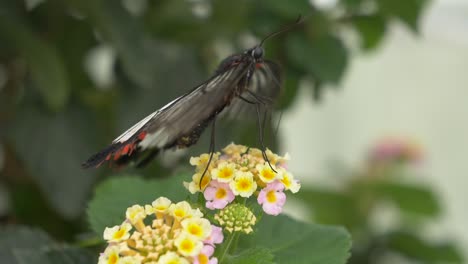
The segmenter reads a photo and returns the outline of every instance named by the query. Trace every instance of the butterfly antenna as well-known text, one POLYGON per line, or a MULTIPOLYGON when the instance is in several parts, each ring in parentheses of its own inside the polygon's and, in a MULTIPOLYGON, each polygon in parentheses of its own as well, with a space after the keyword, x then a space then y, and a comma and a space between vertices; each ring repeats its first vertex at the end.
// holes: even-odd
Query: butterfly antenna
POLYGON ((275 32, 273 32, 264 37, 260 43, 259 46, 262 46, 264 42, 268 39, 277 35, 288 31, 292 29, 303 22, 304 21, 304 17, 301 15, 299 15, 295 22, 290 24, 275 32))

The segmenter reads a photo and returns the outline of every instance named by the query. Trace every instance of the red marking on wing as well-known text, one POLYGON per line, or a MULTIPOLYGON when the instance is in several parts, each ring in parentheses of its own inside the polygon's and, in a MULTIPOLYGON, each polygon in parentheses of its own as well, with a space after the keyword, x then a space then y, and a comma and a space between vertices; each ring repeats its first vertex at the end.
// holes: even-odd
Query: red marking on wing
POLYGON ((114 154, 113 160, 114 158, 114 160, 118 160, 120 158, 121 154, 121 150, 117 150, 114 154))
POLYGON ((264 67, 263 66, 263 63, 256 63, 256 65, 255 65, 257 69, 260 68, 264 67))
POLYGON ((146 131, 141 131, 143 132, 140 132, 138 136, 138 140, 142 140, 146 137, 147 133, 146 131))
POLYGON ((126 155, 130 156, 136 148, 139 141, 140 142, 141 141, 140 138, 144 138, 144 137, 146 134, 146 132, 139 134, 139 140, 131 142, 118 149, 114 152, 110 154, 106 157, 106 160, 110 160, 112 156, 113 158, 113 160, 118 160, 121 156, 126 155))
POLYGON ((125 145, 121 151, 120 150, 121 155, 125 155, 129 153, 131 148, 132 148, 133 143, 132 143, 125 145))

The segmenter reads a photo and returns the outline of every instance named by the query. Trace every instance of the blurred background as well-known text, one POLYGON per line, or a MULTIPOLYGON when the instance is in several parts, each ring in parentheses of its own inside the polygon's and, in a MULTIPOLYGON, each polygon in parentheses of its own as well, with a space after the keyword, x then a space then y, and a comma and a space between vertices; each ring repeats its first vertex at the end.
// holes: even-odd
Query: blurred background
MULTIPOLYGON (((267 130, 267 146, 280 153, 289 152, 291 156, 290 168, 303 183, 302 192, 288 202, 287 213, 306 221, 324 224, 344 225, 353 236, 353 254, 348 263, 464 263, 468 241, 466 194, 468 164, 462 160, 468 149, 468 117, 465 106, 468 60, 468 2, 464 0, 297 0, 293 1, 267 0, 212 1, 204 0, 165 1, 137 0, 114 1, 2 0, 0 6, 0 222, 3 227, 28 226, 40 228, 55 240, 73 244, 83 244, 97 235, 89 232, 85 210, 97 183, 123 172, 103 167, 97 170, 81 170, 80 163, 139 120, 209 77, 219 62, 228 55, 252 47, 264 36, 295 20, 300 13, 306 17, 304 24, 287 33, 268 40, 265 45, 266 57, 279 62, 284 70, 284 89, 267 130)), ((145 178, 160 178, 183 173, 189 180, 188 156, 208 151, 208 134, 206 131, 199 143, 189 150, 165 153, 144 170, 124 169, 124 173, 136 173, 145 178)), ((258 146, 256 120, 224 120, 217 132, 217 147, 232 142, 258 146)), ((0 246, 9 243, 0 239, 0 246)))

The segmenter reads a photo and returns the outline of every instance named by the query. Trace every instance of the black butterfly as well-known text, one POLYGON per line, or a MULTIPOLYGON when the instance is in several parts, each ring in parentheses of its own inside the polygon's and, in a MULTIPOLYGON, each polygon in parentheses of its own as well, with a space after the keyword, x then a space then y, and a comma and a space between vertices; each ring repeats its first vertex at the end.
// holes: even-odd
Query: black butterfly
MULTIPOLYGON (((260 120, 260 107, 270 104, 280 93, 281 86, 280 69, 277 64, 264 58, 264 50, 262 46, 265 40, 275 35, 288 30, 293 26, 301 22, 300 16, 295 23, 279 31, 273 33, 264 38, 258 45, 239 54, 232 55, 222 61, 212 77, 189 92, 179 97, 143 119, 114 140, 111 145, 91 157, 81 165, 85 168, 96 167, 107 161, 120 166, 136 160, 139 167, 144 165, 157 155, 159 151, 167 149, 188 147, 196 143, 204 130, 210 122, 212 126, 210 153, 214 153, 214 134, 216 117, 228 106, 235 112, 249 104, 255 105, 260 128, 260 140, 264 150, 262 134, 263 129, 260 120), (146 156, 142 156, 145 152, 146 156)), ((263 157, 268 161, 265 152, 263 157)))

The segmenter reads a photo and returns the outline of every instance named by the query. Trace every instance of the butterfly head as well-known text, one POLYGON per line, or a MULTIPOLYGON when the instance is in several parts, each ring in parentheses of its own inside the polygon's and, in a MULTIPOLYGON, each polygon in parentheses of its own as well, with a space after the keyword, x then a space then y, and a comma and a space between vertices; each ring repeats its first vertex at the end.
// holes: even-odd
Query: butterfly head
POLYGON ((258 62, 263 60, 263 55, 264 51, 263 47, 259 46, 255 46, 255 47, 246 51, 245 53, 249 54, 253 58, 255 62, 258 62))

